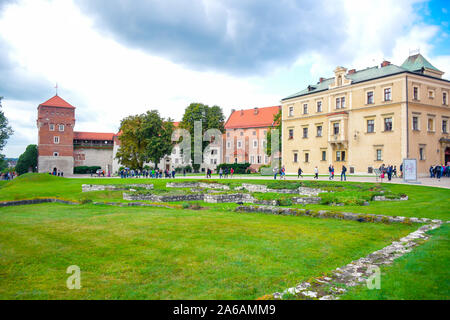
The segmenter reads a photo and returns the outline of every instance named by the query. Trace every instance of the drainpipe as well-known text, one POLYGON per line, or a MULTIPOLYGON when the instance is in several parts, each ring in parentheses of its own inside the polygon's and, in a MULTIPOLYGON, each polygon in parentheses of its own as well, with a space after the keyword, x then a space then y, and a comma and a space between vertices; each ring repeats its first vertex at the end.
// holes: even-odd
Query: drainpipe
POLYGON ((407 143, 407 153, 406 158, 410 159, 409 158, 409 117, 408 100, 409 93, 408 90, 408 77, 406 74, 406 121, 407 137, 406 135, 407 143))

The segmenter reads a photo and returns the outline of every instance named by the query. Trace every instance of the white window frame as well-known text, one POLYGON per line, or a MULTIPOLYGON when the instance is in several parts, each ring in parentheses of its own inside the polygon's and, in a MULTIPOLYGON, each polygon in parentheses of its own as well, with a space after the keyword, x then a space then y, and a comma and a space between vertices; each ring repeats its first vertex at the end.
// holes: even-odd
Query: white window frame
POLYGON ((289 106, 288 112, 288 116, 291 117, 293 117, 294 113, 294 108, 293 106, 289 106))
POLYGON ((253 142, 253 148, 258 148, 258 140, 254 139, 253 142))
POLYGON ((237 147, 238 149, 242 149, 242 142, 243 141, 239 140, 237 142, 237 147))
POLYGON ((53 124, 49 124, 49 131, 55 131, 55 125, 53 124))
POLYGON ((59 144, 60 142, 60 137, 58 136, 54 136, 54 144, 59 144))
POLYGON ((60 132, 64 132, 65 128, 64 124, 59 124, 58 127, 58 131, 60 132))
POLYGON ((316 109, 318 113, 321 113, 323 110, 322 105, 322 101, 317 101, 317 106, 316 104, 317 109, 316 109))

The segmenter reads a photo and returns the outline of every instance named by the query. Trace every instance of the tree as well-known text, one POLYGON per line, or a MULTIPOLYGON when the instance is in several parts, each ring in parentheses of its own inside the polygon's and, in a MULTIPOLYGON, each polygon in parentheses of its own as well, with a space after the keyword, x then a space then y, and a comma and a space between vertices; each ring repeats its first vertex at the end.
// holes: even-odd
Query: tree
POLYGON ((152 161, 156 166, 163 156, 172 152, 173 144, 171 140, 171 136, 174 129, 173 123, 170 119, 166 120, 160 117, 158 110, 151 110, 144 114, 138 115, 130 116, 122 120, 120 128, 121 134, 119 137, 121 144, 116 156, 122 165, 137 169, 143 169, 145 163, 152 161))
POLYGON ((172 134, 174 130, 173 122, 170 118, 166 121, 160 117, 158 110, 147 111, 144 117, 143 126, 142 130, 145 138, 146 136, 146 155, 150 161, 152 161, 155 165, 157 167, 159 161, 167 154, 171 154, 174 144, 171 140, 172 134))
POLYGON ((18 160, 15 168, 16 172, 20 175, 27 173, 31 170, 32 172, 36 171, 38 155, 37 145, 31 144, 32 145, 28 145, 24 153, 20 156, 18 160))
MULTIPOLYGON (((224 131, 224 117, 222 109, 218 106, 214 106, 210 107, 201 103, 191 103, 185 110, 182 120, 180 124, 180 128, 185 129, 191 134, 191 159, 194 159, 194 127, 195 121, 202 121, 202 154, 210 142, 206 141, 203 141, 203 135, 207 130, 212 129, 218 129, 222 134, 224 131)), ((194 163, 193 166, 194 171, 198 172, 200 165, 194 163)))
POLYGON ((279 151, 281 151, 281 110, 276 114, 274 115, 274 119, 273 121, 272 128, 269 129, 267 133, 266 153, 269 157, 272 156, 272 131, 277 132, 278 132, 278 141, 279 151))
POLYGON ((12 128, 8 125, 8 121, 2 110, 2 106, 1 102, 3 98, 3 97, 0 96, 0 152, 2 151, 5 146, 7 141, 9 138, 13 133, 13 132, 12 128))

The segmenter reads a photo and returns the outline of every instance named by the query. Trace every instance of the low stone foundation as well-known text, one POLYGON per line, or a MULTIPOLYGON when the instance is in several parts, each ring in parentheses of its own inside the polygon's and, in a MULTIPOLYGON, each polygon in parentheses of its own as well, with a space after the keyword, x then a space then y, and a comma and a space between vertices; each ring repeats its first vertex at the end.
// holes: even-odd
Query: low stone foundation
POLYGON ((332 218, 344 220, 350 220, 364 222, 373 222, 396 223, 442 223, 442 220, 433 220, 426 218, 416 218, 398 217, 370 214, 362 214, 347 212, 334 212, 325 210, 313 211, 307 209, 291 208, 284 208, 272 206, 240 206, 235 209, 236 212, 270 213, 268 214, 283 215, 304 216, 308 216, 322 218, 332 218))
POLYGON ((211 189, 230 190, 230 187, 226 185, 216 183, 212 183, 192 182, 180 182, 176 183, 170 182, 172 183, 167 183, 166 186, 168 188, 198 188, 211 189))
POLYGON ((165 196, 150 194, 135 194, 125 193, 123 194, 123 198, 124 200, 135 201, 142 201, 163 202, 167 202, 188 201, 203 201, 204 199, 204 195, 202 194, 183 195, 165 196))
POLYGON ((374 196, 373 199, 373 201, 405 201, 409 199, 408 196, 403 196, 399 198, 392 199, 388 198, 385 197, 387 196, 374 196))
POLYGON ((267 185, 251 184, 247 184, 243 183, 241 188, 248 190, 250 192, 255 192, 268 193, 266 192, 285 194, 297 194, 307 196, 317 196, 318 194, 328 192, 324 190, 305 187, 301 187, 294 189, 271 189, 266 186, 267 185))
POLYGON ((251 194, 245 193, 237 193, 235 194, 205 194, 204 197, 204 202, 209 203, 236 203, 240 202, 245 203, 253 203, 257 200, 250 195, 251 194))
POLYGON ((101 191, 126 191, 132 189, 133 187, 138 188, 143 188, 148 190, 152 190, 155 186, 152 184, 138 184, 116 185, 93 185, 83 184, 82 187, 82 192, 101 191))
POLYGON ((45 203, 58 203, 74 205, 78 205, 80 203, 57 199, 49 198, 45 199, 40 199, 24 200, 14 201, 0 202, 0 207, 18 206, 23 205, 29 205, 45 203))

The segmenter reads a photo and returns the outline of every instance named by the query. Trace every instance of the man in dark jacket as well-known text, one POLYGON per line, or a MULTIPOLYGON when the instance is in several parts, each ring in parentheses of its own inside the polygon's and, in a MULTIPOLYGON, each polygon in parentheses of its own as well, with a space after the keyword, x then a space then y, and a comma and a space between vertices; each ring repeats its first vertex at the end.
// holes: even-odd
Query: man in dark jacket
POLYGON ((344 164, 342 167, 341 177, 341 181, 343 181, 343 177, 345 182, 346 180, 346 173, 347 169, 344 164))

